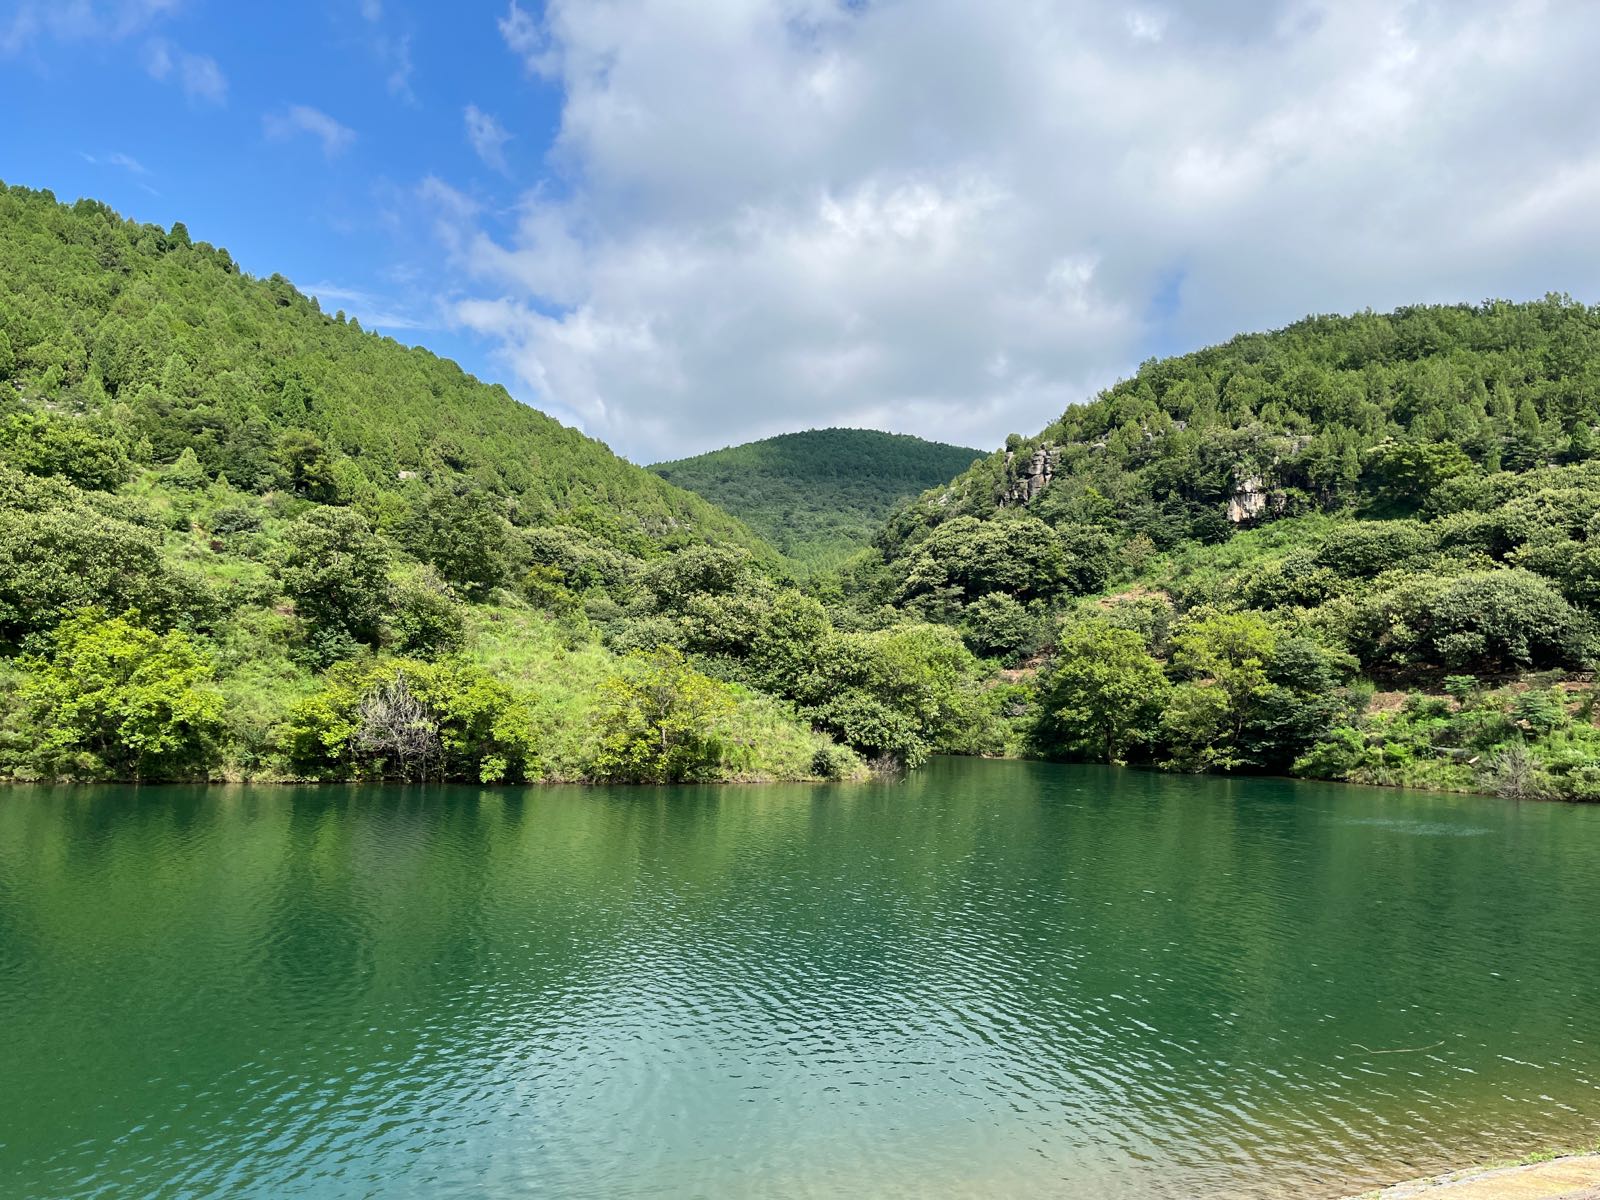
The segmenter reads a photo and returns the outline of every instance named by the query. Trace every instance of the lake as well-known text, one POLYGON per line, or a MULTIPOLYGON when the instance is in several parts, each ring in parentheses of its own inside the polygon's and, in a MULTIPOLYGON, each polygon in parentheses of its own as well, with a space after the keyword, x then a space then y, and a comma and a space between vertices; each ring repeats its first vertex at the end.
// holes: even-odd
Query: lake
POLYGON ((1268 780, 1228 781, 1096 768, 944 759, 899 784, 651 789, 11 787, 0 802, 0 1196, 324 1197, 1065 1195, 1074 1197, 1329 1196, 1448 1166, 1600 1137, 1600 810, 1268 780))

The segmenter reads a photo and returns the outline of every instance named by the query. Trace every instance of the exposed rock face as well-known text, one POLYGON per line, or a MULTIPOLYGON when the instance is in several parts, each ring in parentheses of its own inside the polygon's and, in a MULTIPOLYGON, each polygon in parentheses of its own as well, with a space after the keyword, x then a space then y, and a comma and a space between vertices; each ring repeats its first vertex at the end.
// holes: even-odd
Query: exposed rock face
POLYGON ((1266 512, 1268 501, 1264 480, 1258 475, 1251 475, 1238 480, 1227 507, 1227 516, 1230 521, 1237 524, 1252 520, 1266 512))
POLYGON ((1026 505, 1049 485, 1053 478, 1060 459, 1060 452, 1047 443, 1035 450, 1017 466, 1015 452, 1008 450, 1006 459, 1008 471, 1012 477, 1011 481, 1000 501, 1002 507, 1010 505, 1026 505))
POLYGON ((1259 474, 1250 474, 1239 477, 1227 507, 1226 514, 1231 523, 1240 524, 1252 521, 1270 512, 1274 514, 1280 513, 1285 506, 1286 498, 1282 492, 1268 490, 1265 479, 1259 474))

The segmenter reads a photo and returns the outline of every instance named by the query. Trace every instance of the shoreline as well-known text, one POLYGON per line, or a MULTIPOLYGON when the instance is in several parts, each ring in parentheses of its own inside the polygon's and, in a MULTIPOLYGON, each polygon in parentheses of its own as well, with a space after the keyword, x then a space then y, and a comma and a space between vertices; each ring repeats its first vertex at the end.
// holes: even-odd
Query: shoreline
POLYGON ((1465 1168, 1436 1175, 1425 1176, 1347 1196, 1343 1200, 1462 1200, 1600 1200, 1600 1147, 1589 1150, 1530 1156, 1513 1162, 1465 1168))
MULTIPOLYGON (((884 776, 869 769, 862 774, 832 779, 814 776, 781 777, 739 776, 679 783, 638 783, 576 778, 545 777, 514 783, 501 780, 487 783, 465 780, 387 778, 335 779, 275 775, 245 776, 216 775, 165 779, 95 779, 61 778, 24 779, 0 774, 0 789, 9 786, 67 787, 102 786, 176 786, 209 787, 251 786, 319 787, 365 785, 443 785, 501 789, 552 787, 601 787, 650 788, 696 786, 729 787, 762 787, 778 785, 856 785, 883 781, 884 776)), ((1237 781, 1272 781, 1305 785, 1357 788, 1381 792, 1399 792, 1441 797, 1466 797, 1512 804, 1556 804, 1583 808, 1595 806, 1596 802, 1556 795, 1509 797, 1490 791, 1435 787, 1418 784, 1392 784, 1267 773, 1259 774, 1171 771, 1143 763, 1108 763, 1026 756, 950 754, 932 757, 1064 766, 1086 766, 1118 769, 1147 775, 1237 781)), ((899 773, 900 779, 916 771, 899 773)))

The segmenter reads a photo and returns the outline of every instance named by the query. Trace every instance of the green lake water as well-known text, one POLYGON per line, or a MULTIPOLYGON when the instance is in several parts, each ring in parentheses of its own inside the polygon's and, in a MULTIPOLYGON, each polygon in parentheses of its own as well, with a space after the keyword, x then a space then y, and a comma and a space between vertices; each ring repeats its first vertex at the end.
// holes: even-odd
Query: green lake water
POLYGON ((1600 1138, 1600 810, 1270 781, 1226 781, 1042 764, 940 760, 900 785, 665 789, 287 788, 13 788, 0 792, 0 1197, 1010 1196, 1127 1197, 1329 1196, 1436 1168, 1600 1138))

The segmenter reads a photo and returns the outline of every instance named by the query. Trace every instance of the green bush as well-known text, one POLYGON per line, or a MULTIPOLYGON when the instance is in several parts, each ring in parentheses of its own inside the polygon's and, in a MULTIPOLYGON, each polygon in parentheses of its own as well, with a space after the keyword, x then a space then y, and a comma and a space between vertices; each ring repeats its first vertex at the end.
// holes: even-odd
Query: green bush
POLYGON ((1531 667, 1582 667, 1592 656, 1592 628, 1588 616, 1573 608, 1548 581, 1525 570, 1471 571, 1458 576, 1409 575, 1360 596, 1333 616, 1331 624, 1365 665, 1382 668, 1428 666, 1482 672, 1531 667))
POLYGON ((533 716, 527 701, 482 668, 455 659, 436 663, 388 658, 336 664, 323 676, 321 690, 291 707, 280 734, 291 766, 302 774, 318 778, 402 778, 416 776, 489 783, 537 778, 540 772, 533 716), (408 754, 402 748, 408 741, 428 748, 408 754))
POLYGON ((208 654, 190 635, 176 630, 162 635, 140 625, 136 613, 113 618, 91 607, 70 615, 48 636, 40 653, 24 656, 17 698, 30 732, 23 758, 14 767, 39 776, 113 779, 178 778, 205 774, 217 754, 215 741, 222 728, 223 700, 213 685, 214 667, 208 654))
POLYGON ((620 670, 602 685, 596 735, 590 759, 589 773, 597 780, 631 783, 682 783, 716 779, 725 749, 716 728, 735 705, 727 687, 693 670, 676 649, 665 646, 650 654, 636 653, 627 657, 620 670))
POLYGON ((92 605, 115 611, 137 608, 152 625, 167 626, 185 617, 201 619, 213 603, 204 582, 176 572, 166 561, 158 532, 108 514, 75 489, 67 488, 35 508, 30 500, 25 508, 5 503, 7 497, 0 492, 0 642, 16 643, 28 633, 52 628, 66 613, 92 605))
POLYGON ((15 412, 0 420, 0 462, 34 475, 61 477, 84 489, 107 491, 113 490, 127 480, 131 467, 127 454, 119 442, 96 429, 91 422, 66 418, 50 418, 33 413, 15 412))
POLYGON ((465 617, 460 604, 445 581, 430 569, 425 568, 394 584, 391 595, 390 631, 393 649, 408 656, 436 657, 460 651, 465 635, 465 617))

